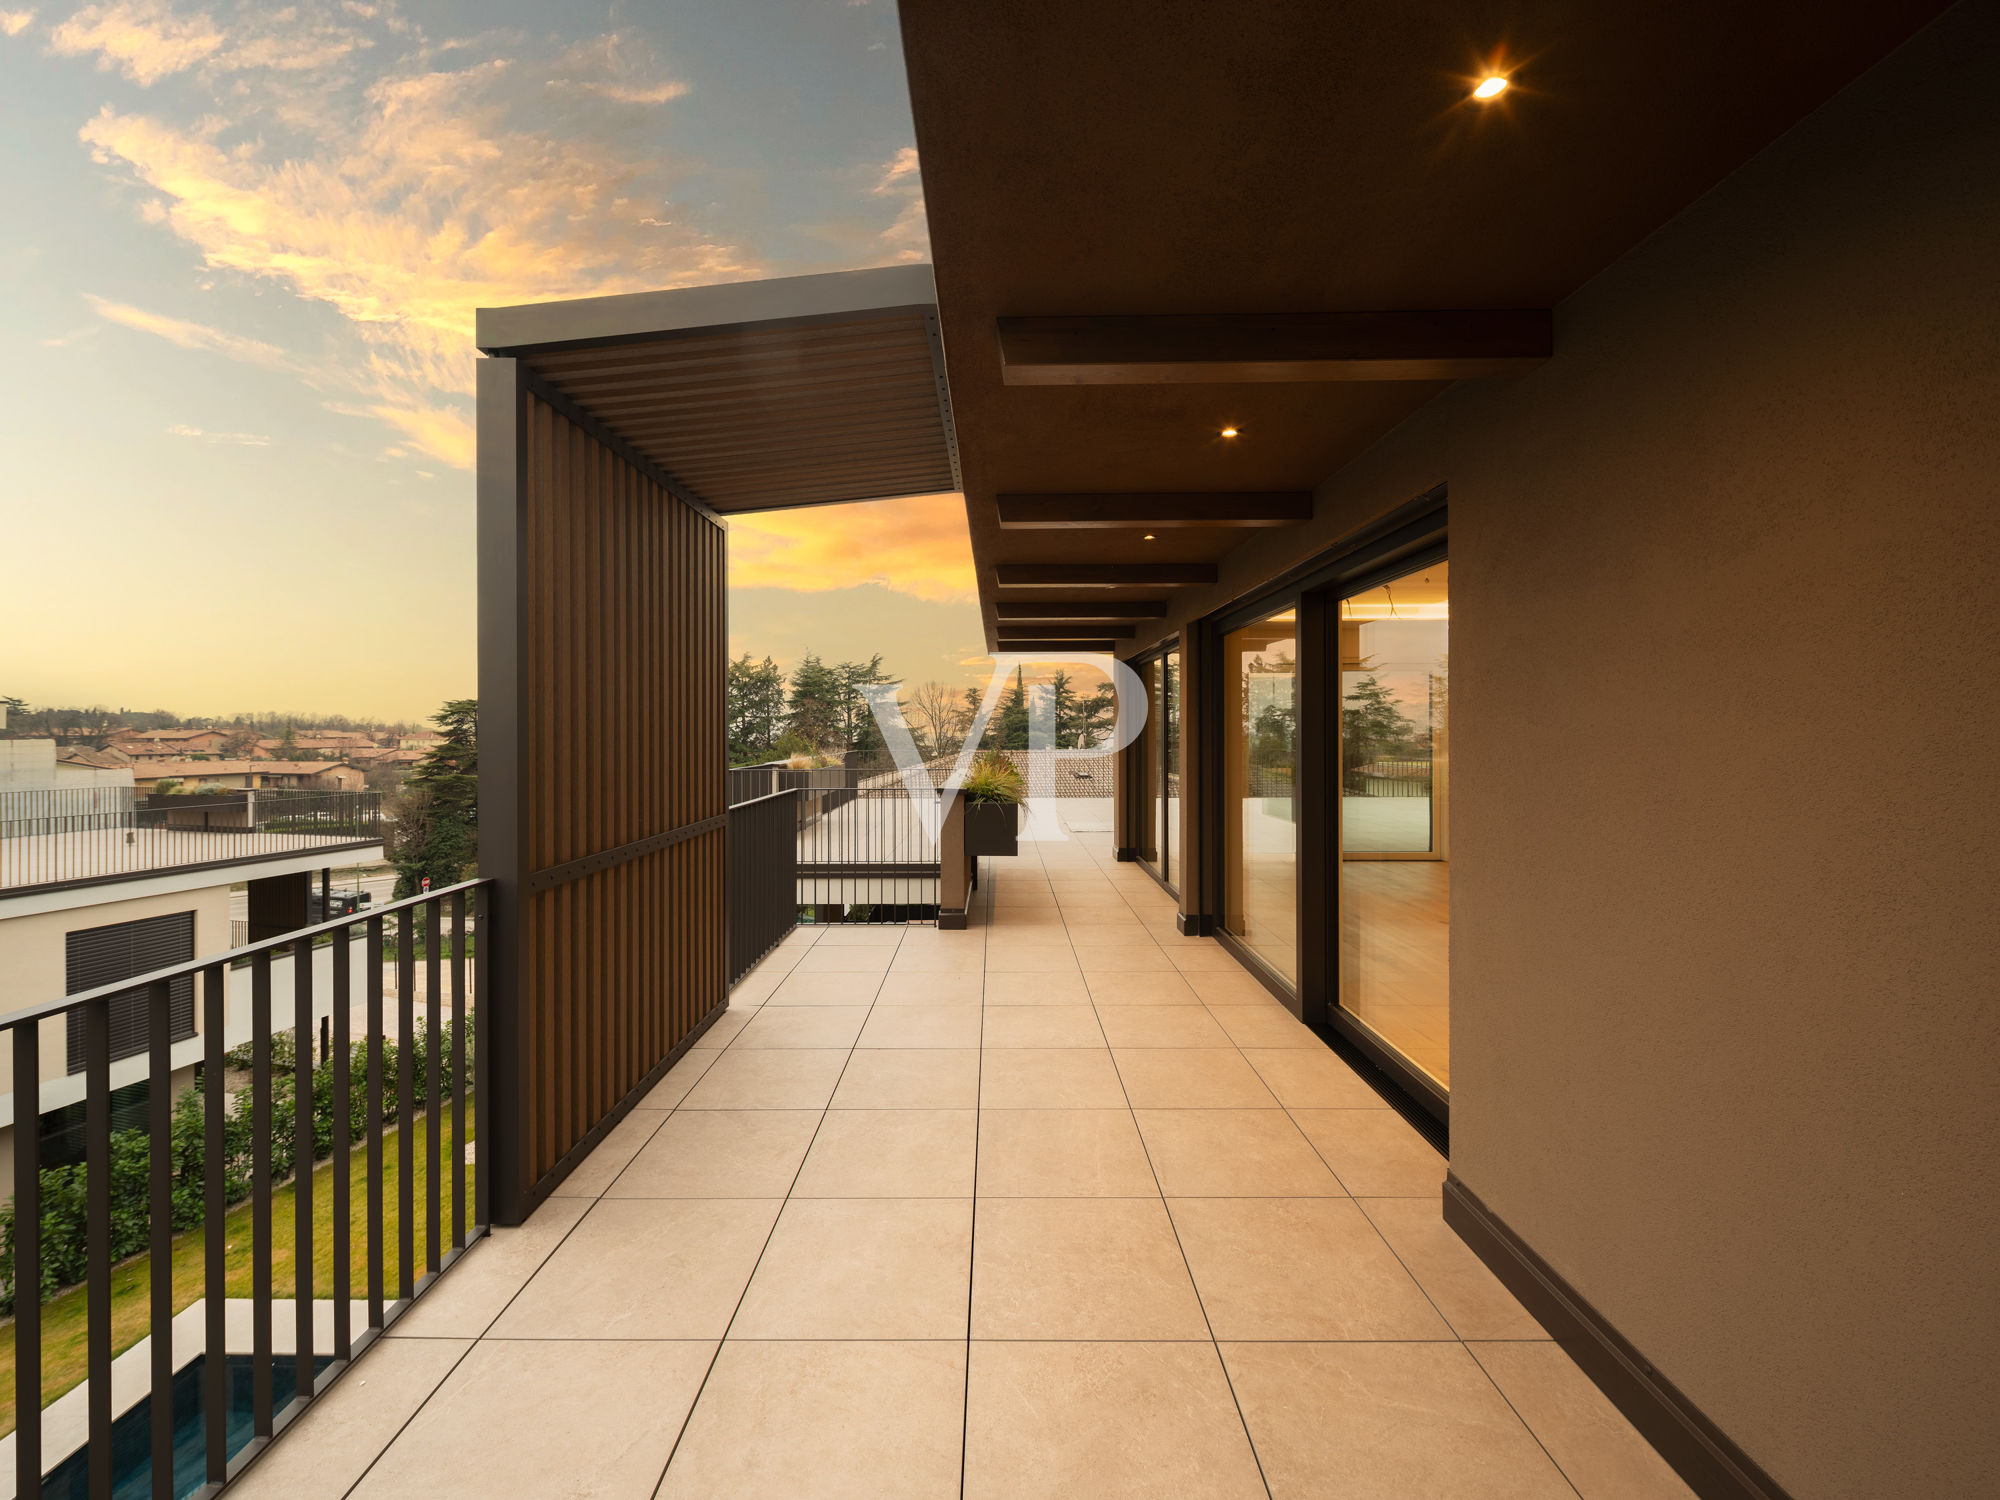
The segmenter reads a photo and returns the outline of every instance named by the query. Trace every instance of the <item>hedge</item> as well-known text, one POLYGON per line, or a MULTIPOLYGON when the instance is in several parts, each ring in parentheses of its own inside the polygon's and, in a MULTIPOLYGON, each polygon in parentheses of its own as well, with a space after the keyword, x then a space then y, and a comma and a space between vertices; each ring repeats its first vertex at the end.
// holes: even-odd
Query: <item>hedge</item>
MULTIPOLYGON (((87 1163, 41 1170, 41 1293, 43 1302, 85 1279, 87 1272, 87 1163)), ((110 1139, 111 1257, 114 1263, 147 1250, 150 1238, 150 1145, 148 1132, 137 1129, 113 1132, 110 1139)), ((203 1225, 209 1187, 205 1164, 205 1082, 199 1080, 175 1101, 171 1123, 173 1228, 181 1232, 203 1225)), ((296 1158, 294 1043, 289 1033, 272 1037, 270 1170, 274 1185, 294 1176, 296 1158)), ((234 1090, 225 1117, 221 1180, 225 1207, 250 1197, 253 1146, 251 1086, 234 1090)), ((333 1066, 330 1058, 313 1069, 314 1159, 329 1159, 333 1143, 333 1066)), ((12 1196, 0 1210, 0 1316, 11 1315, 15 1305, 15 1220, 12 1196)), ((350 1141, 360 1144, 367 1124, 366 1091, 367 1043, 355 1042, 350 1049, 350 1141)), ((421 1021, 411 1041, 416 1107, 426 1107, 429 1036, 421 1021)), ((399 1047, 383 1041, 383 1121, 396 1119, 399 1047)), ((440 1088, 444 1099, 457 1089, 457 1054, 451 1021, 441 1025, 440 1088)), ((249 1068, 248 1046, 229 1053, 231 1066, 249 1068)), ((475 1040, 472 1017, 466 1020, 468 1051, 475 1040)))

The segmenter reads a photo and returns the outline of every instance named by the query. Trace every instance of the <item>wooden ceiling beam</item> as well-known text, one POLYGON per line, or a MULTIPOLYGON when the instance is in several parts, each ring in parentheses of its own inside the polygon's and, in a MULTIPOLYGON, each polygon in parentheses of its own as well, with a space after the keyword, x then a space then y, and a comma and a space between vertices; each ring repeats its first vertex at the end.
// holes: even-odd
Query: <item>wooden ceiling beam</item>
POLYGON ((1002 639, 998 642, 999 650, 1021 652, 1037 650, 1090 651, 1110 653, 1115 650, 1116 642, 1108 639, 1091 638, 1061 639, 1052 638, 1029 641, 1014 641, 1002 639))
POLYGON ((1115 601, 996 601, 996 619, 1003 627, 1009 623, 1032 622, 1044 624, 1057 623, 1073 627, 1082 623, 1132 621, 1162 619, 1166 616, 1168 607, 1165 600, 1115 601))
POLYGON ((1195 492, 999 494, 996 499, 1000 528, 1007 530, 1066 529, 1122 529, 1259 528, 1292 525, 1312 519, 1313 497, 1308 491, 1269 491, 1265 492, 1195 492))
POLYGON ((1022 642, 1073 637, 1080 633, 1086 633, 1093 637, 1129 640, 1136 638, 1136 627, 1129 625, 1105 625, 1091 624, 1084 628, 1074 623, 1067 625, 1013 625, 1003 622, 997 625, 997 637, 1003 642, 1022 642))
POLYGON ((1038 587, 1075 587, 1106 588, 1135 586, 1170 587, 1211 584, 1217 581, 1217 566, 1204 563, 1147 564, 1104 564, 1096 563, 1062 564, 1018 563, 995 565, 996 585, 1001 588, 1038 587))
POLYGON ((1552 317, 1547 309, 1265 314, 1009 317, 997 319, 1005 385, 1132 385, 1363 381, 1433 381, 1526 373, 1552 354, 1552 317))

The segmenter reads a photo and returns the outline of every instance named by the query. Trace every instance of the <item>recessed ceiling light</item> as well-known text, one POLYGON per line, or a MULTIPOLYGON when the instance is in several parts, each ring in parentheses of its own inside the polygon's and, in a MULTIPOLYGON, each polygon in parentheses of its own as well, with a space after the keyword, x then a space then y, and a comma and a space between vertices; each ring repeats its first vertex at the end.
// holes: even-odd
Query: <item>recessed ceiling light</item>
POLYGON ((1473 91, 1473 98, 1481 100, 1489 100, 1499 97, 1509 86, 1509 81, 1505 76, 1491 75, 1481 80, 1473 91))
POLYGON ((1239 435, 1239 430, 1233 426, 1228 426, 1220 430, 1220 436, 1226 439, 1233 439, 1239 435))
POLYGON ((1152 541, 1156 539, 1155 534, 1148 533, 1143 535, 1143 540, 1152 541))

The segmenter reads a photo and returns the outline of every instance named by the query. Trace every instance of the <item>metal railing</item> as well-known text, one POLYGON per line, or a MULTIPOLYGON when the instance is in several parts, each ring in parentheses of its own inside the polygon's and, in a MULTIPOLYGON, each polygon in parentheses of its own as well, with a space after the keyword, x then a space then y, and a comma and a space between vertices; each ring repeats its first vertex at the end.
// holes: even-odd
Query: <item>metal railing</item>
POLYGON ((1433 795, 1433 762, 1428 759, 1382 759, 1346 768, 1343 790, 1350 796, 1400 798, 1427 798, 1433 795))
POLYGON ((727 812, 727 874, 728 982, 733 986, 798 923, 799 792, 789 790, 734 804, 727 812))
POLYGON ((942 793, 918 794, 932 799, 927 807, 911 796, 901 784, 844 787, 823 794, 801 791, 797 840, 799 904, 818 907, 936 908, 941 859, 936 831, 941 810, 942 793))
POLYGON ((468 996, 468 914, 484 929, 490 882, 473 881, 0 1017, 12 1045, 15 1133, 11 1283, 15 1306, 15 1496, 40 1500, 47 1471, 50 1491, 109 1498, 116 1489, 176 1500, 176 1383, 187 1405, 189 1360, 174 1340, 176 1201, 187 1236, 200 1235, 199 1441, 183 1436, 182 1468, 200 1474, 203 1495, 230 1482, 424 1292, 489 1225, 488 1157, 468 1147, 468 1127, 488 1105, 487 1050, 471 1032, 489 985, 485 963, 470 966, 474 993, 468 996), (83 1179, 84 1419, 54 1455, 45 1454, 45 1379, 48 1321, 72 1322, 74 1288, 52 1287, 78 1259, 44 1185, 73 1192, 75 1168, 41 1169, 35 1147, 43 1023, 83 1016, 86 1158, 83 1179), (113 1430, 139 1422, 139 1409, 113 1410, 114 1326, 125 1326, 113 1288, 113 1263, 144 1250, 150 1315, 145 1463, 120 1474, 113 1430), (138 991, 148 997, 148 1122, 114 1143, 111 1112, 112 1002, 138 991), (198 977, 202 1000, 200 1095, 195 1112, 176 1106, 170 996, 175 980, 198 977), (275 1211, 285 1166, 292 1168, 293 1351, 273 1353, 275 1211), (232 1298, 224 1237, 233 1200, 248 1204, 249 1298, 232 1298), (248 1044, 228 1049, 231 965, 248 965, 248 1044), (290 1046, 275 1028, 274 967, 289 963, 290 1046), (396 964, 394 1058, 386 1057, 384 957, 396 964), (223 1094, 232 1063, 248 1072, 247 1125, 223 1094), (316 999, 330 1002, 330 1055, 314 1066, 316 999), (331 1177, 331 1213, 315 1216, 314 1167, 323 1157, 331 1177), (354 1225, 351 1178, 357 1157, 366 1161, 364 1225, 354 1225), (231 1302, 248 1302, 248 1350, 231 1348, 231 1302), (330 1236, 331 1285, 315 1283, 315 1237, 330 1236), (142 1156, 144 1202, 114 1200, 142 1156), (274 1107, 274 1084, 289 1083, 289 1122, 274 1107), (330 1338, 320 1342, 316 1307, 330 1301, 330 1338), (384 1199, 388 1180, 397 1196, 391 1244, 384 1199), (249 1410, 232 1423, 231 1395, 241 1387, 249 1410), (422 1177, 423 1255, 417 1256, 418 1178, 422 1177), (233 1380, 232 1358, 248 1354, 248 1381, 233 1380), (362 1036, 353 1037, 358 968, 362 1036), (352 1326, 364 1293, 366 1327, 352 1326), (365 1255, 365 1282, 355 1277, 356 1255, 365 1255))
POLYGON ((140 802, 123 788, 0 793, 0 891, 9 893, 174 869, 361 846, 379 842, 383 835, 382 794, 369 792, 248 790, 149 797, 140 802))

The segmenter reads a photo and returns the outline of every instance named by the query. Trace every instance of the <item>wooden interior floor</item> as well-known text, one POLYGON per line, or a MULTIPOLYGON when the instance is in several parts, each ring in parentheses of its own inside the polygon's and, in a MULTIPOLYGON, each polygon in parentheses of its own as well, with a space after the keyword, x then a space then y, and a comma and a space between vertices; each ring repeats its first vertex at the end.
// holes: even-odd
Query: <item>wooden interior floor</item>
POLYGON ((1449 1086, 1449 864, 1445 861, 1349 860, 1342 865, 1343 1004, 1374 1031, 1444 1085, 1449 1086))

